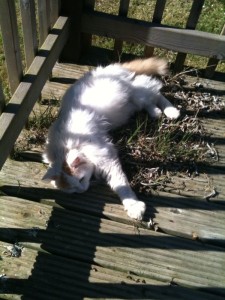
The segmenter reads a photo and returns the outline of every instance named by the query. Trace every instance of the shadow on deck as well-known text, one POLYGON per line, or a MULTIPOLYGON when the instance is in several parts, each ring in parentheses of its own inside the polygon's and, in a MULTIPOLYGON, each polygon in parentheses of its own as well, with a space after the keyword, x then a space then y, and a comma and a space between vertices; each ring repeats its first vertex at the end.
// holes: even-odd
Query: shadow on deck
MULTIPOLYGON (((29 188, 21 186, 2 186, 2 192, 10 192, 11 196, 2 196, 3 211, 1 219, 8 219, 7 228, 0 228, 1 244, 1 250, 9 243, 18 243, 24 246, 21 257, 6 256, 6 251, 2 250, 2 272, 13 276, 1 276, 1 293, 5 295, 22 295, 20 299, 82 299, 86 298, 155 299, 216 299, 223 299, 225 293, 223 272, 225 262, 224 247, 215 247, 203 241, 196 241, 153 231, 132 225, 120 209, 116 221, 113 209, 116 199, 109 200, 106 192, 106 202, 103 196, 97 200, 98 190, 93 189, 84 196, 76 196, 77 200, 60 192, 44 188, 29 188), (109 205, 110 209, 104 206, 109 205)), ((208 211, 208 205, 199 201, 192 208, 190 203, 189 209, 208 211)), ((209 205, 211 208, 224 213, 225 205, 209 205)), ((178 203, 178 199, 170 197, 170 201, 178 203)), ((225 240, 216 241, 224 245, 225 240)))

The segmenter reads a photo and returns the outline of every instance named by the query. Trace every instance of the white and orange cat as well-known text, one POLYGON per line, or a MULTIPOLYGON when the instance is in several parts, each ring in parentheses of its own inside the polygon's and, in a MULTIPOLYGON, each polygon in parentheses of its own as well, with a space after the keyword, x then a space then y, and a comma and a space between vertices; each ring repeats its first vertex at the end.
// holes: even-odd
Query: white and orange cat
POLYGON ((161 59, 151 58, 146 59, 136 60, 122 64, 113 64, 106 67, 98 67, 94 70, 87 73, 87 74, 68 89, 63 98, 59 115, 57 119, 52 125, 49 131, 44 157, 44 161, 49 163, 49 168, 43 178, 52 182, 54 186, 68 193, 80 193, 85 192, 89 187, 91 176, 103 177, 109 185, 119 196, 129 217, 139 220, 141 220, 146 208, 144 202, 138 200, 134 192, 133 192, 123 171, 117 155, 117 152, 108 135, 108 131, 126 123, 129 118, 134 112, 146 109, 152 118, 158 118, 163 112, 169 119, 175 119, 179 116, 179 112, 160 92, 162 85, 160 81, 151 75, 164 75, 167 70, 167 65, 165 61, 161 59))

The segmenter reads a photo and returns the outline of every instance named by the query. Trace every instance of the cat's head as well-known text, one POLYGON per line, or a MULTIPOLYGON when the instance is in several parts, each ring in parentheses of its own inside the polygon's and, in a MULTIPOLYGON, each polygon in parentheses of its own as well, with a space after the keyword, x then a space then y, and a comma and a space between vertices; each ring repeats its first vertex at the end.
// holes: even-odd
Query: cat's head
POLYGON ((88 189, 90 184, 90 180, 94 171, 94 165, 89 161, 86 158, 83 154, 74 149, 67 152, 64 160, 56 160, 50 163, 51 165, 42 179, 51 182, 55 187, 68 193, 80 193, 84 192, 88 189))

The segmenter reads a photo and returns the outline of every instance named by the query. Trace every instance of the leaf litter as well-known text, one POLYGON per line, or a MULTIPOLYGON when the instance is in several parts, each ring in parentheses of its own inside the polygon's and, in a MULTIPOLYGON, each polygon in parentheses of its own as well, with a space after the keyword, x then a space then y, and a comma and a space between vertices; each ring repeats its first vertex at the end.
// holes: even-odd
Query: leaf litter
MULTIPOLYGON (((164 116, 158 120, 152 120, 144 113, 139 113, 136 119, 132 119, 128 126, 126 126, 118 131, 113 135, 118 148, 123 167, 134 189, 139 192, 148 194, 158 190, 165 190, 165 187, 173 185, 173 176, 179 176, 181 175, 185 178, 193 178, 199 176, 202 165, 208 165, 219 160, 219 155, 215 145, 209 142, 211 135, 204 126, 203 120, 200 116, 207 116, 208 113, 219 113, 225 111, 225 103, 223 98, 205 91, 203 84, 197 81, 191 85, 191 89, 185 89, 187 83, 185 77, 181 73, 172 77, 164 78, 164 86, 163 94, 177 107, 181 110, 181 117, 177 120, 170 120, 164 116)), ((179 187, 179 189, 186 189, 185 183, 179 187)))

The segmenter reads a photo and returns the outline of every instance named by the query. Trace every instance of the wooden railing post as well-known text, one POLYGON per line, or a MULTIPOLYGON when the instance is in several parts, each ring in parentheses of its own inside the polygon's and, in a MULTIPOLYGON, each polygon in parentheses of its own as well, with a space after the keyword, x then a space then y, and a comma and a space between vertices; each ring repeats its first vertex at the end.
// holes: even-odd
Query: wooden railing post
POLYGON ((20 5, 22 21, 23 32, 24 44, 25 54, 26 64, 26 68, 28 69, 32 62, 37 52, 38 48, 37 30, 36 26, 35 7, 35 1, 33 0, 20 0, 20 5))
MULTIPOLYGON (((194 0, 192 5, 188 20, 187 21, 186 25, 186 29, 195 29, 197 25, 199 19, 205 0, 194 0)), ((183 68, 184 63, 187 55, 186 53, 178 53, 174 64, 174 71, 176 72, 180 72, 183 68)))
POLYGON ((52 28, 56 21, 59 15, 61 5, 61 1, 59 0, 50 0, 50 27, 52 28))
POLYGON ((14 93, 19 84, 22 77, 23 73, 19 41, 16 12, 15 7, 15 0, 0 0, 0 22, 2 34, 5 55, 7 67, 9 82, 11 93, 14 93))
MULTIPOLYGON (((152 22, 158 24, 160 24, 161 23, 164 10, 166 4, 166 0, 157 0, 155 7, 154 14, 153 13, 153 18, 152 22)), ((145 49, 145 55, 146 57, 150 57, 153 56, 154 51, 154 47, 146 46, 145 49)))
POLYGON ((2 87, 1 80, 0 81, 0 116, 2 112, 5 105, 5 101, 2 87))
POLYGON ((62 15, 67 16, 70 18, 70 34, 67 43, 64 48, 61 55, 61 59, 66 61, 73 62, 77 62, 80 56, 81 48, 81 24, 82 14, 84 2, 83 0, 72 1, 70 0, 65 0, 61 1, 61 11, 62 15))
MULTIPOLYGON (((128 13, 129 6, 130 0, 122 0, 120 1, 119 14, 117 15, 121 16, 126 17, 128 13)), ((118 39, 116 39, 114 45, 114 57, 117 61, 120 57, 122 52, 123 42, 122 40, 118 39)))
MULTIPOLYGON (((81 36, 82 52, 84 49, 84 51, 91 47, 92 43, 92 35, 90 34, 82 33, 81 36)), ((95 1, 96 0, 84 0, 84 7, 85 11, 94 11, 95 1)))
POLYGON ((45 40, 47 36, 50 29, 50 2, 47 0, 38 0, 38 10, 39 28, 39 46, 41 46, 45 40))
MULTIPOLYGON (((210 58, 208 61, 208 63, 204 73, 205 77, 210 78, 212 78, 213 77, 218 64, 219 60, 215 58, 210 58)), ((221 35, 225 35, 225 23, 221 32, 221 35)))

